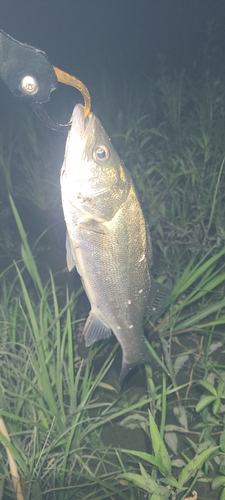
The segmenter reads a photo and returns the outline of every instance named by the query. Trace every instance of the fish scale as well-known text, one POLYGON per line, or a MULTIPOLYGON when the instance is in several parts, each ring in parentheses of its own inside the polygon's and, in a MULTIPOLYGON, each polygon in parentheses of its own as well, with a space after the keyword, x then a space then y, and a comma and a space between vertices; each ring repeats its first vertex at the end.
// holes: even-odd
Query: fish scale
POLYGON ((85 341, 88 346, 101 339, 108 338, 113 331, 121 346, 123 354, 120 381, 124 378, 133 366, 139 363, 151 363, 152 359, 146 345, 143 328, 143 321, 149 298, 151 288, 150 267, 152 260, 151 240, 130 173, 122 163, 100 122, 92 113, 84 121, 82 105, 78 104, 75 108, 72 117, 72 126, 68 136, 64 161, 61 174, 61 187, 63 210, 68 233, 67 240, 67 259, 69 270, 76 266, 91 305, 91 310, 84 328, 85 341))

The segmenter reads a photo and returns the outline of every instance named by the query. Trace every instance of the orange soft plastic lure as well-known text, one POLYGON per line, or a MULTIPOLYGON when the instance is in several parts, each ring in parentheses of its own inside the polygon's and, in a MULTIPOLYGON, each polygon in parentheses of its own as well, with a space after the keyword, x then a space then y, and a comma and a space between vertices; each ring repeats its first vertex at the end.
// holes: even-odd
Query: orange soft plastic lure
POLYGON ((53 66, 57 79, 59 82, 64 84, 69 85, 74 87, 80 91, 83 97, 84 101, 84 117, 86 118, 88 115, 90 111, 91 107, 91 99, 90 94, 86 86, 78 79, 76 77, 69 74, 63 71, 57 67, 53 66))

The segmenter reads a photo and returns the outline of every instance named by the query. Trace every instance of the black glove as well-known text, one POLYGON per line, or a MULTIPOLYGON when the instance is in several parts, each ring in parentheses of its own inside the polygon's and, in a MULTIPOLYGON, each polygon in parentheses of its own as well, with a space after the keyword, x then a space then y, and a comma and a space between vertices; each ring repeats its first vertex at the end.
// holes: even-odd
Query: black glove
POLYGON ((28 102, 34 111, 41 120, 46 125, 54 130, 67 130, 71 127, 69 123, 64 125, 54 122, 48 115, 42 104, 49 100, 51 92, 57 88, 58 82, 53 66, 49 62, 47 57, 44 52, 29 45, 19 42, 0 29, 0 76, 15 96, 28 102))

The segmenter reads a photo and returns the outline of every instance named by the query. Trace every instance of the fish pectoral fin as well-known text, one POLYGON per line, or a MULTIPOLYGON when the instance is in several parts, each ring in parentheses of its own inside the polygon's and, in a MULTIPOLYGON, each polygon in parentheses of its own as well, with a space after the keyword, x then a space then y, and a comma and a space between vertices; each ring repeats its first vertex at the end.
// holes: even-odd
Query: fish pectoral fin
POLYGON ((79 228, 92 232, 99 233, 104 233, 104 231, 102 227, 102 223, 93 219, 88 219, 84 220, 79 220, 78 227, 79 225, 79 228))
POLYGON ((85 220, 79 221, 79 228, 81 228, 88 231, 100 234, 110 235, 111 237, 111 233, 109 229, 102 224, 104 223, 95 220, 93 219, 89 219, 85 220))
POLYGON ((75 257, 75 252, 73 247, 72 242, 68 233, 67 231, 66 234, 66 258, 68 270, 70 271, 76 266, 75 257))
POLYGON ((88 317, 84 327, 83 334, 85 338, 85 344, 87 348, 91 345, 96 341, 108 338, 111 336, 111 329, 104 324, 101 320, 99 320, 97 316, 91 311, 88 317))
POLYGON ((100 222, 95 220, 96 219, 89 219, 85 220, 79 221, 79 228, 81 228, 90 232, 91 232, 107 236, 108 237, 112 240, 112 239, 118 243, 118 241, 113 233, 109 228, 104 225, 104 222, 100 222))

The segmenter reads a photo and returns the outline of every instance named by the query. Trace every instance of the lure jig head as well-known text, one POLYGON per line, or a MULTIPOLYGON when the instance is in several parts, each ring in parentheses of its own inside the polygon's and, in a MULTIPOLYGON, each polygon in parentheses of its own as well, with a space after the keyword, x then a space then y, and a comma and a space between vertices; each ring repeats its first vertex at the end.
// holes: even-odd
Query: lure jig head
POLYGON ((35 113, 45 125, 54 130, 68 130, 70 127, 70 123, 62 124, 56 122, 50 118, 43 105, 46 102, 50 99, 51 92, 57 88, 59 82, 75 87, 82 93, 84 100, 84 114, 85 118, 89 114, 91 106, 91 101, 89 92, 85 85, 75 77, 64 72, 58 68, 51 65, 45 53, 38 49, 27 44, 22 43, 14 39, 0 29, 0 76, 15 96, 28 102, 35 113))

